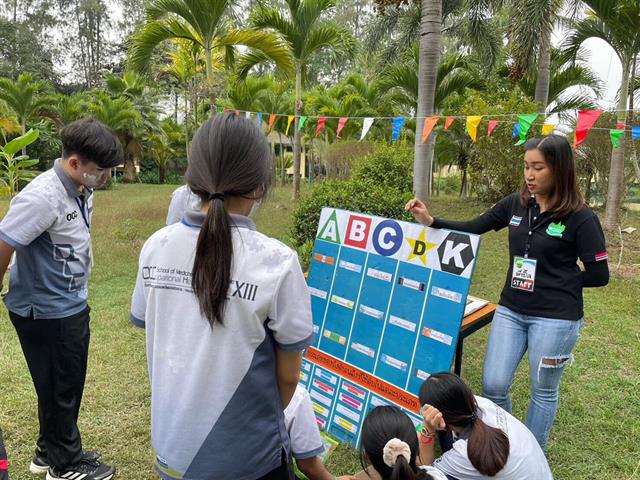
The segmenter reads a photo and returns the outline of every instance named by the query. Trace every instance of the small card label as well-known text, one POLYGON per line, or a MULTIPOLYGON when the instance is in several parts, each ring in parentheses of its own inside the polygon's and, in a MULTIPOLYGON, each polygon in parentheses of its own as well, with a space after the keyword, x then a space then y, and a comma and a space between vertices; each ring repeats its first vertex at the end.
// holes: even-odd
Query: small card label
POLYGON ((416 329, 416 324, 407 320, 391 315, 389 318, 389 323, 393 325, 397 326, 413 333, 416 329))
POLYGON ((368 268, 367 271, 367 276, 378 279, 383 281, 390 282, 392 281, 393 275, 390 273, 382 271, 372 268, 368 268))
POLYGON ((433 286, 431 291, 431 295, 448 300, 458 303, 462 303, 462 294, 452 291, 438 287, 433 286))

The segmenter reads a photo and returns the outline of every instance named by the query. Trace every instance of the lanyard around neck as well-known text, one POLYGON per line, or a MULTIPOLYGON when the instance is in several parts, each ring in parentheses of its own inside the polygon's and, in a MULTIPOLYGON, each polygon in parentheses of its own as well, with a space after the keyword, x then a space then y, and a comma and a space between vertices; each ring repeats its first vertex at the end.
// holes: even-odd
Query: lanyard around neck
POLYGON ((76 196, 75 200, 79 208, 81 215, 86 226, 89 232, 90 232, 90 224, 87 216, 88 212, 85 215, 85 210, 84 206, 86 205, 86 200, 85 202, 84 197, 82 197, 83 199, 82 204, 76 196))

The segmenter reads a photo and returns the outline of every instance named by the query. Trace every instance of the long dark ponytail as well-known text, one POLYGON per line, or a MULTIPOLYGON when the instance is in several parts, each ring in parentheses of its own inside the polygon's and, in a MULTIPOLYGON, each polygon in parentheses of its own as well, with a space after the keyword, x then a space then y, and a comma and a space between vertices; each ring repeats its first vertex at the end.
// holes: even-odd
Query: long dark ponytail
POLYGON ((459 376, 447 372, 442 372, 430 376, 420 388, 419 397, 421 405, 428 404, 433 406, 441 412, 446 425, 464 428, 471 427, 467 445, 467 455, 472 465, 482 474, 488 476, 495 476, 505 465, 508 459, 510 446, 508 437, 502 430, 488 426, 478 416, 478 406, 473 393, 459 376))
POLYGON ((363 423, 360 452, 361 466, 366 470, 368 460, 376 471, 382 476, 383 480, 430 480, 433 478, 426 471, 417 467, 416 458, 419 452, 419 444, 415 426, 408 416, 395 406, 380 406, 373 409, 366 417, 363 423), (398 455, 392 467, 385 463, 384 456, 385 447, 392 438, 409 446, 410 456, 408 461, 404 455, 398 455))
POLYGON ((185 177, 190 190, 200 197, 203 205, 208 204, 208 209, 198 237, 192 274, 192 287, 198 299, 200 310, 212 327, 217 322, 222 324, 230 281, 233 256, 233 245, 231 229, 231 220, 225 208, 225 198, 238 197, 257 199, 262 198, 270 187, 272 180, 272 155, 266 138, 256 125, 248 119, 231 114, 223 114, 208 120, 198 129, 193 138, 188 166, 185 177))

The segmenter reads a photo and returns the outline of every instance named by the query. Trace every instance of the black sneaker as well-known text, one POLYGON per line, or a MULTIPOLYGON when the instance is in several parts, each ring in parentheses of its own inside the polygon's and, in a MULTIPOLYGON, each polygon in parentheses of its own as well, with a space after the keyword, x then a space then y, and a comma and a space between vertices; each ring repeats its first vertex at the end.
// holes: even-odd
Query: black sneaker
POLYGON ((98 460, 90 460, 84 459, 74 465, 61 470, 54 467, 49 468, 46 476, 46 480, 111 480, 115 474, 115 467, 100 463, 98 460))
MULTIPOLYGON (((36 448, 34 457, 31 462, 29 469, 31 473, 36 474, 44 474, 48 471, 49 467, 48 459, 46 453, 43 453, 40 449, 36 448)), ((97 451, 86 450, 82 450, 82 458, 89 460, 97 460, 101 457, 101 453, 97 451)))

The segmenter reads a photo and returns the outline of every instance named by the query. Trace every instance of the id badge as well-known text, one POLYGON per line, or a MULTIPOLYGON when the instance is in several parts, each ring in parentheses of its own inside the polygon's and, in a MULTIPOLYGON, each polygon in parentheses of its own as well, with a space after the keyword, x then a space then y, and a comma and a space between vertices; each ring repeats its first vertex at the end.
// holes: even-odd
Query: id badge
POLYGON ((536 259, 515 256, 514 258, 511 282, 511 288, 529 292, 533 292, 535 285, 535 278, 537 263, 536 259))

